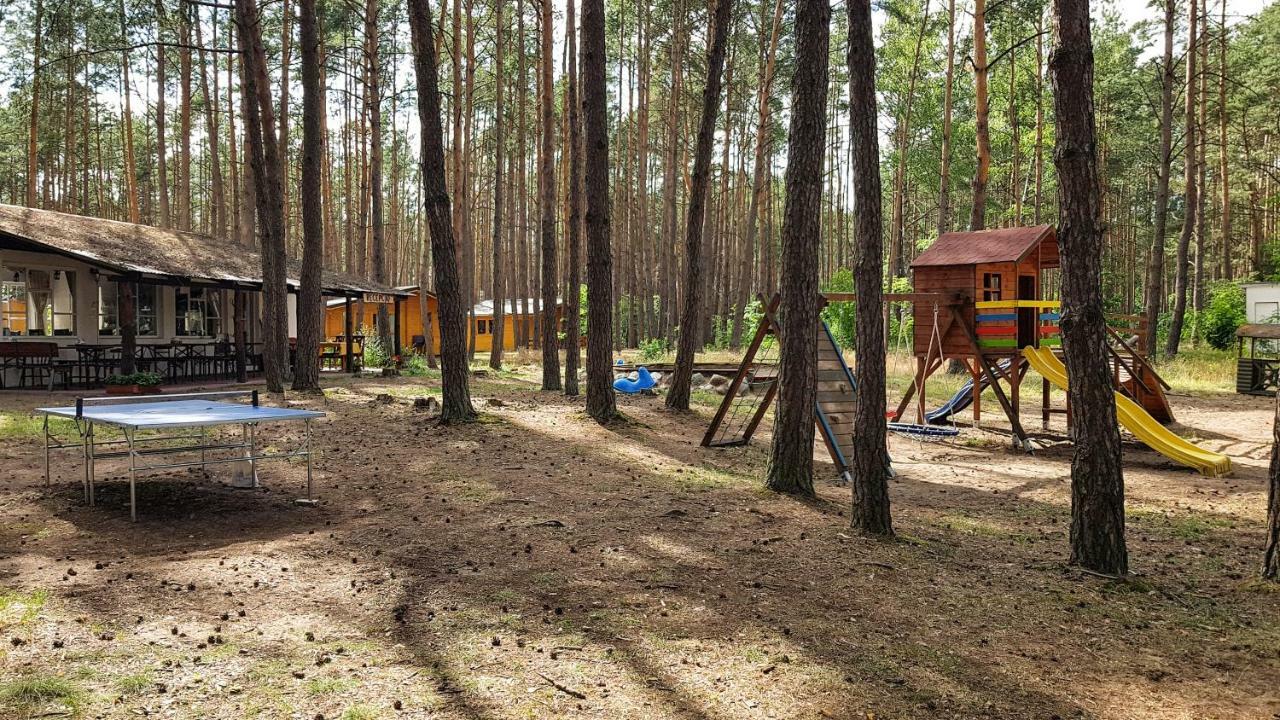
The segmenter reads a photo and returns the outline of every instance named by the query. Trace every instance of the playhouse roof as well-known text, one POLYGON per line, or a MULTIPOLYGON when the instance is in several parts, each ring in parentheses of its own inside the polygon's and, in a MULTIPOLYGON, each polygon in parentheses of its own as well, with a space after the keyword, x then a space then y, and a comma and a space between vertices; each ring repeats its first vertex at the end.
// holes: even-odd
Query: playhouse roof
POLYGON ((1044 268, 1058 267, 1059 258, 1055 228, 1049 224, 1031 227, 1015 227, 966 232, 951 232, 942 234, 935 243, 917 257, 911 265, 912 268, 944 266, 957 266, 1021 261, 1039 247, 1042 251, 1040 265, 1044 268))

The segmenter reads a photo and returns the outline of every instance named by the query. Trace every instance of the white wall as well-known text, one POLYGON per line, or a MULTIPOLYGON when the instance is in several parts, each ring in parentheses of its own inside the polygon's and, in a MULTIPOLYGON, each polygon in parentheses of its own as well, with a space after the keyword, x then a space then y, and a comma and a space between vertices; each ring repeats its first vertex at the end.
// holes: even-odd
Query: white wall
POLYGON ((1280 323, 1280 284, 1274 283, 1253 283, 1245 285, 1246 299, 1246 318, 1248 323, 1280 323))

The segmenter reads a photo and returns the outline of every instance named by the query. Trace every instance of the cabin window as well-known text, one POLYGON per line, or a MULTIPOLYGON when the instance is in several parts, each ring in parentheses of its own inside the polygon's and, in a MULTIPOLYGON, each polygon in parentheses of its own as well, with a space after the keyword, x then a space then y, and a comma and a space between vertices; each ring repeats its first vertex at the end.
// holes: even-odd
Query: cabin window
POLYGON ((1001 294, 1001 279, 1002 277, 1000 273, 983 273, 983 301, 998 301, 1002 299, 1001 294))
POLYGON ((1280 302, 1274 302, 1262 301, 1254 303, 1254 322, 1261 323, 1275 323, 1280 321, 1280 302))
POLYGON ((47 336, 73 336, 75 331, 75 271, 45 269, 28 269, 24 271, 15 271, 0 284, 0 334, 6 335, 47 336))
MULTIPOLYGON (((136 335, 140 337, 156 337, 159 331, 157 305, 157 286, 138 283, 135 287, 135 305, 136 335)), ((119 312, 119 285, 112 281, 102 281, 99 287, 99 335, 116 336, 121 334, 119 312)))
POLYGON ((222 332, 222 292, 216 289, 197 287, 177 288, 175 296, 175 334, 179 336, 216 337, 222 332))
POLYGON ((484 335, 489 334, 490 330, 489 325, 491 321, 487 320, 477 320, 477 335, 484 335))

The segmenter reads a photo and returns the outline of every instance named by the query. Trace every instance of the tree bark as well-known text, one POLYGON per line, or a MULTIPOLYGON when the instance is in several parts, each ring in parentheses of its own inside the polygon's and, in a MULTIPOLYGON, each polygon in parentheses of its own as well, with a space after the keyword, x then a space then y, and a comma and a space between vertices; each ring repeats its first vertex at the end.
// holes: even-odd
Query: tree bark
POLYGON ((280 176, 281 164, 276 136, 274 114, 260 29, 260 19, 255 0, 235 0, 237 31, 241 34, 242 60, 245 70, 243 92, 247 95, 245 124, 251 158, 260 231, 260 249, 263 277, 262 298, 264 379, 269 392, 282 392, 288 370, 287 313, 287 286, 283 229, 283 184, 280 176))
POLYGON ((1185 122, 1184 170, 1185 200, 1184 220, 1177 247, 1174 286, 1174 305, 1164 352, 1166 356, 1171 357, 1177 354, 1184 325, 1188 298, 1189 270, 1189 254, 1197 220, 1197 209, 1199 205, 1197 182, 1197 87, 1198 21, 1197 0, 1190 0, 1188 8, 1188 45, 1186 53, 1186 81, 1184 110, 1185 122))
POLYGON ((1101 213, 1093 97, 1094 66, 1088 0, 1054 0, 1054 47, 1049 62, 1053 89, 1056 138, 1054 161, 1059 181, 1059 242, 1061 250, 1063 314, 1061 322, 1065 360, 1071 380, 1067 398, 1075 414, 1073 424, 1071 562, 1098 572, 1120 575, 1127 574, 1127 553, 1125 543, 1124 486, 1121 462, 1121 446, 1106 350, 1106 330, 1101 280, 1104 226, 1101 213))
POLYGON ((955 0, 948 0, 948 26, 942 124, 942 142, 940 163, 939 202, 937 221, 937 232, 939 236, 951 229, 950 204, 950 175, 955 54, 956 14, 955 0))
POLYGON ((504 286, 505 280, 502 249, 504 228, 502 223, 504 208, 504 155, 506 148, 504 104, 505 67, 504 63, 505 27, 502 9, 505 0, 494 0, 495 46, 497 75, 495 81, 494 139, 495 147, 493 190, 493 217, 491 258, 492 268, 492 286, 493 318, 491 332, 492 342, 488 366, 496 370, 501 369, 505 338, 504 286))
POLYGON ((588 276, 588 330, 586 407, 588 414, 599 422, 609 422, 618 417, 611 368, 612 311, 613 301, 608 195, 609 172, 604 0, 584 0, 582 8, 581 54, 582 108, 585 139, 584 177, 586 208, 586 232, 588 276))
POLYGON ((815 337, 819 315, 818 300, 818 257, 822 203, 831 8, 827 0, 798 0, 796 20, 796 64, 792 82, 792 99, 785 184, 786 192, 782 231, 781 312, 782 331, 779 352, 780 364, 775 425, 765 487, 774 491, 812 496, 817 360, 815 337))
POLYGON ((319 349, 323 334, 324 310, 321 275, 324 259, 324 208, 322 204, 323 148, 326 142, 321 121, 327 111, 325 92, 321 79, 322 52, 318 0, 299 0, 299 34, 303 101, 302 160, 300 184, 300 196, 302 219, 302 269, 296 301, 297 313, 297 336, 293 388, 298 391, 319 392, 319 349))
MULTIPOLYGON (((868 535, 888 536, 893 534, 888 487, 885 408, 885 328, 882 316, 882 202, 880 178, 875 77, 875 59, 870 0, 847 0, 849 36, 848 63, 850 82, 850 122, 855 206, 858 210, 855 219, 854 261, 855 266, 857 362, 855 368, 857 388, 854 417, 852 472, 852 528, 868 535)), ((899 149, 905 149, 905 142, 900 140, 899 149)))
POLYGON ((775 0, 771 32, 767 51, 761 60, 759 82, 756 133, 750 194, 736 291, 733 326, 730 344, 732 348, 739 348, 742 340, 745 309, 750 300, 750 288, 761 213, 769 183, 772 179, 768 166, 770 145, 769 138, 770 110, 783 8, 782 0, 775 0))
POLYGON ((685 295, 681 315, 676 362, 665 405, 670 409, 688 410, 694 357, 700 343, 699 329, 703 303, 702 250, 706 202, 711 160, 730 23, 732 0, 716 0, 707 63, 707 79, 704 86, 702 112, 696 142, 693 173, 689 194, 685 249, 685 295))
POLYGON ((1146 320, 1145 349, 1149 354, 1156 351, 1159 319, 1164 299, 1165 249, 1172 165, 1173 97, 1175 74, 1173 56, 1173 40, 1175 24, 1175 0, 1165 0, 1164 46, 1162 72, 1159 163, 1157 167, 1157 180, 1153 237, 1148 259, 1144 291, 1144 309, 1146 320))
POLYGON ((542 390, 560 390, 562 386, 558 350, 559 345, 556 319, 557 263, 555 228, 556 224, 555 123, 553 74, 554 64, 553 24, 554 18, 552 0, 540 0, 540 91, 541 146, 539 174, 541 261, 541 305, 542 390))
POLYGON ((419 89, 417 102, 421 128, 421 157, 424 207, 430 228, 434 277, 439 306, 443 397, 440 421, 444 423, 472 421, 476 415, 469 392, 464 301, 458 275, 456 240, 453 233, 449 196, 445 180, 444 150, 435 44, 429 0, 408 0, 415 73, 419 89))
POLYGON ((26 205, 33 208, 37 207, 38 167, 38 125, 40 109, 40 68, 43 56, 43 0, 35 0, 33 27, 34 40, 33 47, 33 67, 31 87, 30 111, 28 126, 27 149, 26 205))
MULTIPOLYGON (((372 275, 375 282, 388 285, 388 275, 384 213, 382 115, 380 44, 378 15, 379 5, 377 0, 367 0, 365 11, 365 30, 367 41, 368 82, 366 88, 369 116, 370 139, 369 154, 370 210, 372 275)), ((383 348, 390 354, 394 348, 393 329, 387 303, 378 303, 376 318, 377 331, 383 348)))
MULTIPOLYGON (((161 44, 156 47, 156 79, 157 91, 156 108, 157 168, 157 187, 160 227, 171 227, 171 212, 169 200, 167 147, 166 134, 166 97, 167 93, 166 82, 166 59, 165 46, 161 44)), ((157 38, 162 36, 165 13, 163 0, 156 0, 155 6, 157 29, 157 38)))
POLYGON ((1222 0, 1219 53, 1219 68, 1220 72, 1218 104, 1219 136, 1219 181, 1221 188, 1221 244, 1220 275, 1222 279, 1231 281, 1234 274, 1232 251, 1232 214, 1230 189, 1227 90, 1229 71, 1228 58, 1229 32, 1227 26, 1227 0, 1222 0))
POLYGON ((986 0, 975 0, 973 37, 974 49, 973 63, 975 80, 975 116, 976 162, 975 174, 972 183, 973 199, 969 223, 969 231, 985 229, 986 203, 991 151, 989 123, 988 65, 987 60, 985 9, 986 0))
POLYGON ((566 342, 564 393, 575 398, 579 393, 578 371, 580 363, 580 300, 581 270, 580 265, 583 193, 582 178, 582 142, 577 57, 576 17, 574 0, 566 0, 566 39, 567 47, 566 82, 567 146, 566 151, 569 155, 567 229, 567 245, 566 342))
POLYGON ((1280 579, 1280 394, 1277 394, 1273 424, 1273 440, 1268 477, 1267 516, 1267 534, 1265 544, 1262 575, 1265 579, 1274 580, 1280 579))

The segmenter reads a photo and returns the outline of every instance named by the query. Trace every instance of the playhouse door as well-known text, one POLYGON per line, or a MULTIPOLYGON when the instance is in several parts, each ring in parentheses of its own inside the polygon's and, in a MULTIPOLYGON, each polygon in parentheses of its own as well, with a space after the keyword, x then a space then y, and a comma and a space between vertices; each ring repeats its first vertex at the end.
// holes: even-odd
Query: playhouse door
MULTIPOLYGON (((1017 310, 1018 317, 1017 324, 1017 348, 1036 345, 1037 317, 1038 308, 1023 308, 1017 310)), ((1022 300, 1036 300, 1036 280, 1034 276, 1020 275, 1018 279, 1018 292, 1017 299, 1022 300)))

